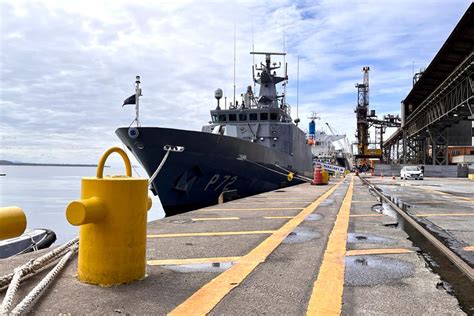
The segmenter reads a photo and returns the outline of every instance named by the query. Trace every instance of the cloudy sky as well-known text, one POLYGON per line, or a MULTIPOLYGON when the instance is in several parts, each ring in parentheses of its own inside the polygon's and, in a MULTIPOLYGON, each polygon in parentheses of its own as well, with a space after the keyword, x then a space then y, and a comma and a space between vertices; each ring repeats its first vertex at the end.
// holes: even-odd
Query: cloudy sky
POLYGON ((444 42, 471 2, 466 0, 336 1, 198 1, 37 1, 1 0, 0 5, 1 17, 0 112, 1 148, 0 159, 36 162, 95 163, 106 147, 120 144, 114 133, 117 127, 129 125, 135 116, 133 106, 121 108, 122 100, 133 94, 135 74, 141 75, 143 92, 141 111, 143 125, 181 128, 197 130, 209 120, 209 110, 215 107, 214 90, 219 87, 232 99, 234 22, 236 26, 237 90, 239 94, 251 83, 252 36, 256 51, 282 51, 285 33, 289 72, 288 99, 296 114, 296 59, 300 56, 299 113, 304 130, 307 125, 307 117, 313 110, 321 114, 322 122, 329 122, 338 132, 347 134, 354 141, 356 93, 354 83, 362 81, 361 67, 370 65, 370 107, 380 114, 399 112, 399 104, 411 89, 413 68, 426 67, 444 42))

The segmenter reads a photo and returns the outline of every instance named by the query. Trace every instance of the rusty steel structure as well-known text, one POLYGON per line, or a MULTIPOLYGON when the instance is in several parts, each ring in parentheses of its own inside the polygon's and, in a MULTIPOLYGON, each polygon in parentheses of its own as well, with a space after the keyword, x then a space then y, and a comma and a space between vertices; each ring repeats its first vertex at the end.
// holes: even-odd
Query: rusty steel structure
POLYGON ((474 3, 468 9, 439 51, 425 70, 414 79, 414 86, 407 96, 401 103, 401 127, 383 143, 383 152, 384 160, 390 163, 448 165, 448 146, 453 145, 471 146, 474 135, 474 130, 470 121, 474 121, 474 3))
POLYGON ((369 129, 367 117, 368 116, 369 96, 369 67, 363 67, 363 83, 361 84, 357 83, 355 86, 358 90, 358 99, 357 106, 354 112, 356 113, 357 121, 357 133, 356 131, 357 145, 358 152, 355 158, 371 158, 368 151, 369 143, 369 129))
POLYGON ((380 120, 375 113, 375 110, 369 110, 369 72, 370 68, 366 66, 362 68, 363 76, 363 84, 356 84, 358 98, 357 102, 357 106, 355 110, 357 121, 356 140, 357 138, 357 153, 355 156, 357 166, 368 165, 368 159, 378 159, 381 163, 383 160, 382 149, 383 141, 383 137, 387 127, 400 127, 400 117, 393 115, 386 115, 380 120), (375 128, 375 141, 370 142, 369 137, 369 129, 373 127, 375 128), (369 146, 375 147, 370 149, 369 146))

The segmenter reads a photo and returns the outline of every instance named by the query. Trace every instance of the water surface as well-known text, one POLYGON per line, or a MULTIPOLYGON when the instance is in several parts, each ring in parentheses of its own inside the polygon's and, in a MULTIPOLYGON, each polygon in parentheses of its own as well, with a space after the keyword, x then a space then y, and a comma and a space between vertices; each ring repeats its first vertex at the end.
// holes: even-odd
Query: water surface
MULTIPOLYGON (((27 217, 27 228, 47 228, 53 230, 56 234, 58 239, 56 244, 62 243, 75 237, 78 233, 78 228, 71 225, 66 221, 65 212, 68 202, 80 198, 80 183, 82 177, 95 176, 96 167, 64 167, 42 166, 0 166, 0 173, 6 173, 6 176, 0 176, 0 207, 9 206, 17 206, 23 209, 27 217)), ((148 213, 148 221, 164 217, 164 213, 158 197, 153 197, 153 207, 148 213)), ((103 174, 123 174, 123 168, 106 168, 103 174)), ((146 174, 142 169, 138 169, 140 175, 146 174)))

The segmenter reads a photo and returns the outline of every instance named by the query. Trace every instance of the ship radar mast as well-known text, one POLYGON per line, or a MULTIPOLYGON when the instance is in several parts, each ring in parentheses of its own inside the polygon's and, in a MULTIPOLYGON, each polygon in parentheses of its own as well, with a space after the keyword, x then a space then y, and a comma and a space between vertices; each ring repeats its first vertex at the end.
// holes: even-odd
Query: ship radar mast
POLYGON ((287 106, 285 98, 285 94, 278 95, 276 89, 276 84, 289 80, 288 79, 286 62, 284 66, 284 76, 277 76, 275 69, 276 70, 282 67, 281 63, 271 62, 271 56, 276 55, 285 56, 287 53, 258 52, 249 52, 253 55, 265 55, 265 63, 260 62, 260 66, 255 64, 252 68, 253 78, 254 82, 260 85, 257 103, 257 107, 279 108, 279 107, 287 111, 287 106), (255 76, 255 71, 258 74, 255 76))

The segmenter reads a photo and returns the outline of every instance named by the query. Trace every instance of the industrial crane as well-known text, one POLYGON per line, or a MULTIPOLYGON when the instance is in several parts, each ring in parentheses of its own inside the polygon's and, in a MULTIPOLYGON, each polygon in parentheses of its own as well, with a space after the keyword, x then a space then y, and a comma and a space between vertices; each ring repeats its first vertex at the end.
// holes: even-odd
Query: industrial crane
POLYGON ((357 160, 357 166, 363 168, 368 167, 368 159, 373 158, 383 161, 382 149, 383 141, 383 135, 387 127, 400 127, 400 120, 399 116, 391 115, 385 115, 382 119, 378 119, 375 113, 375 110, 369 110, 369 72, 370 68, 366 66, 362 68, 363 76, 363 84, 358 83, 354 86, 358 89, 358 102, 355 110, 357 121, 357 130, 356 134, 358 153, 354 156, 357 160), (373 149, 369 149, 369 127, 375 127, 377 136, 374 143, 371 144, 376 147, 373 149))
POLYGON ((357 119, 357 131, 356 135, 357 141, 358 153, 356 157, 359 158, 365 159, 368 154, 368 149, 369 141, 368 143, 369 131, 368 133, 369 128, 367 118, 368 114, 369 98, 369 72, 370 68, 366 66, 362 68, 363 74, 363 84, 356 83, 356 87, 358 90, 358 101, 357 106, 355 111, 357 119))

